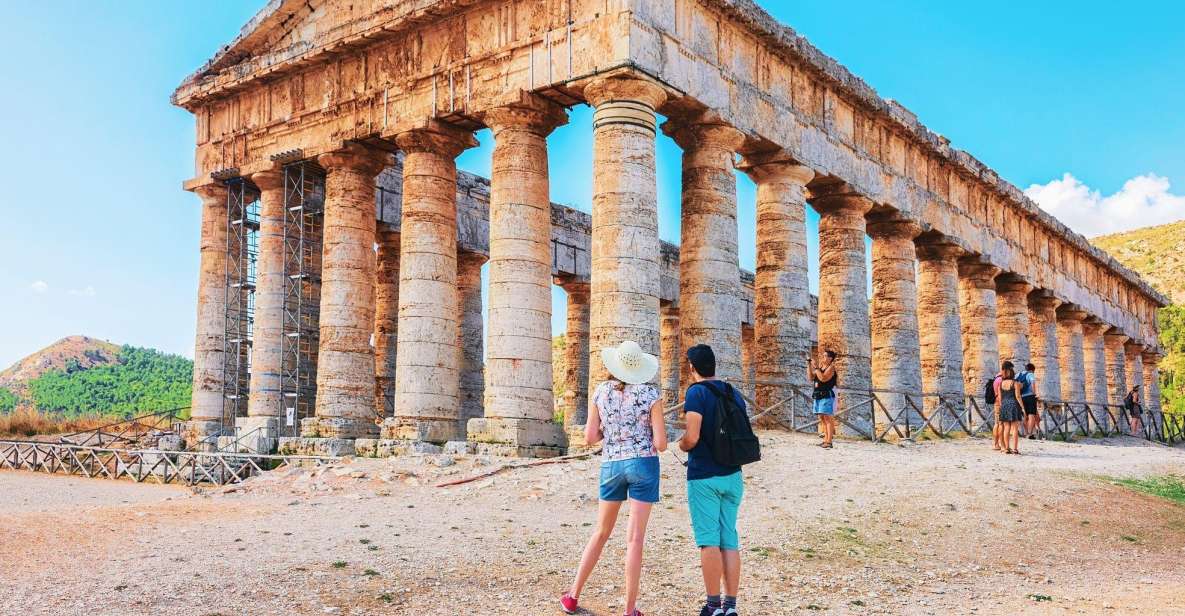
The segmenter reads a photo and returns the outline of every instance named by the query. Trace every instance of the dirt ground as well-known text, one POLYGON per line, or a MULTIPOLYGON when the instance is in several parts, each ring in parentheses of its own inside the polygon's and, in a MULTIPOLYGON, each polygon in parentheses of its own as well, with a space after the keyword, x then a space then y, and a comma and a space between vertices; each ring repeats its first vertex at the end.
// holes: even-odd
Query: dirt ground
MULTIPOLYGON (((597 459, 513 470, 456 487, 438 488, 434 484, 490 470, 501 461, 477 457, 416 456, 386 460, 356 460, 318 469, 282 469, 236 487, 203 490, 16 472, 0 473, 0 614, 222 614, 489 614, 560 614, 556 598, 565 589, 595 517, 597 459)), ((845 442, 823 451, 812 436, 764 432, 765 460, 746 470, 747 490, 742 512, 742 614, 1185 614, 1185 507, 1112 484, 1102 477, 1185 473, 1185 451, 1124 439, 1067 443, 1022 441, 1023 456, 994 454, 983 439, 898 445, 845 442)), ((640 606, 647 615, 696 614, 701 585, 686 509, 682 467, 670 453, 664 455, 663 499, 651 519, 640 606)), ((588 614, 621 614, 623 519, 582 600, 588 614)))

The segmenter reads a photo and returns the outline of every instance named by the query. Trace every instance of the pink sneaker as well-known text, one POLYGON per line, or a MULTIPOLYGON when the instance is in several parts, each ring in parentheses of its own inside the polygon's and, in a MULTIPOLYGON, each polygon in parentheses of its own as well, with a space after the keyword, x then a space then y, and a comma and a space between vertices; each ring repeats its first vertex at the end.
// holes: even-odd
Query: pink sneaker
POLYGON ((577 599, 572 597, 569 593, 565 592, 562 596, 560 601, 562 610, 568 614, 576 614, 578 610, 578 603, 577 599))

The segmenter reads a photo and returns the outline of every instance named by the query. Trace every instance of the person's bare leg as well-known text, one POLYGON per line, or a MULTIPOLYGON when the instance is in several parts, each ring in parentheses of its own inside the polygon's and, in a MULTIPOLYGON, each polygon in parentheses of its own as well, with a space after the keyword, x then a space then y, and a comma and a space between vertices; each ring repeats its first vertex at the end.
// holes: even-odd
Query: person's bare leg
POLYGON ((601 555, 605 544, 611 536, 622 501, 606 501, 602 500, 599 504, 597 527, 584 549, 575 579, 570 589, 569 593, 573 598, 578 600, 583 587, 589 578, 601 555))
POLYGON ((725 595, 737 597, 739 589, 739 582, 741 570, 741 560, 738 550, 720 550, 722 559, 724 584, 724 589, 725 595))
POLYGON ((721 594, 720 590, 723 571, 723 562, 721 550, 717 547, 701 547, 701 567, 706 594, 710 596, 717 596, 721 594))
POLYGON ((625 613, 633 615, 639 593, 646 528, 653 504, 630 499, 630 514, 627 529, 627 542, 625 576, 626 574, 626 590, 625 613))
POLYGON ((1010 447, 1015 452, 1019 452, 1019 428, 1020 422, 1009 422, 1009 431, 1010 447))

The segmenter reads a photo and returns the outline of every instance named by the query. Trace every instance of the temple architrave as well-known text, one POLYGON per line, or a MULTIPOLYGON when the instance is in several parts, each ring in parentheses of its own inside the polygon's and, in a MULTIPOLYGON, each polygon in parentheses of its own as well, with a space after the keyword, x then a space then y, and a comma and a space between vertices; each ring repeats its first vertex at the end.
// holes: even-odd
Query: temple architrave
POLYGON ((195 174, 183 187, 199 196, 202 210, 193 396, 185 438, 198 448, 230 439, 253 447, 330 453, 452 449, 524 456, 558 456, 587 415, 589 387, 607 376, 598 350, 630 338, 664 361, 657 381, 672 404, 687 381, 680 356, 700 341, 717 349, 720 376, 738 381, 762 408, 793 397, 808 387, 805 365, 815 345, 838 352, 843 396, 878 393, 882 404, 849 409, 847 426, 857 430, 909 401, 900 392, 926 392, 955 414, 1006 359, 1037 364, 1044 400, 1117 405, 1129 387, 1142 383, 1151 417, 1159 415, 1157 310, 1169 302, 1145 282, 1051 216, 974 157, 959 150, 749 0, 424 0, 270 0, 233 41, 177 88, 172 101, 195 115, 195 174), (550 203, 547 138, 578 104, 593 107, 592 215, 550 203), (655 151, 660 132, 682 147, 681 247, 659 242, 655 151), (737 173, 757 184, 756 272, 738 267, 737 173), (568 294, 563 394, 553 390, 551 292, 555 284, 568 294), (494 138, 489 180, 457 170, 456 160, 487 127, 494 138), (818 302, 807 284, 807 206, 820 214, 818 302))

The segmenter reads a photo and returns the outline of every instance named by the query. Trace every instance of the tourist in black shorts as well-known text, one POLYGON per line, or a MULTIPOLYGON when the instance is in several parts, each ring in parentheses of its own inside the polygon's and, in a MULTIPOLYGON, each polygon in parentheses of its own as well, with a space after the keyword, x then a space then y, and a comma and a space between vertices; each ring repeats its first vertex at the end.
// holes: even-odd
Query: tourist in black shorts
POLYGON ((1037 400, 1036 387, 1035 364, 1027 363, 1024 370, 1017 375, 1017 381, 1021 387, 1021 397, 1024 414, 1023 425, 1024 432, 1028 439, 1035 440, 1039 431, 1039 423, 1040 419, 1037 400))
POLYGON ((1138 435, 1142 433, 1142 427, 1141 416, 1142 410, 1140 402, 1140 385, 1135 385, 1124 398, 1124 408, 1128 411, 1130 432, 1133 435, 1138 435))

